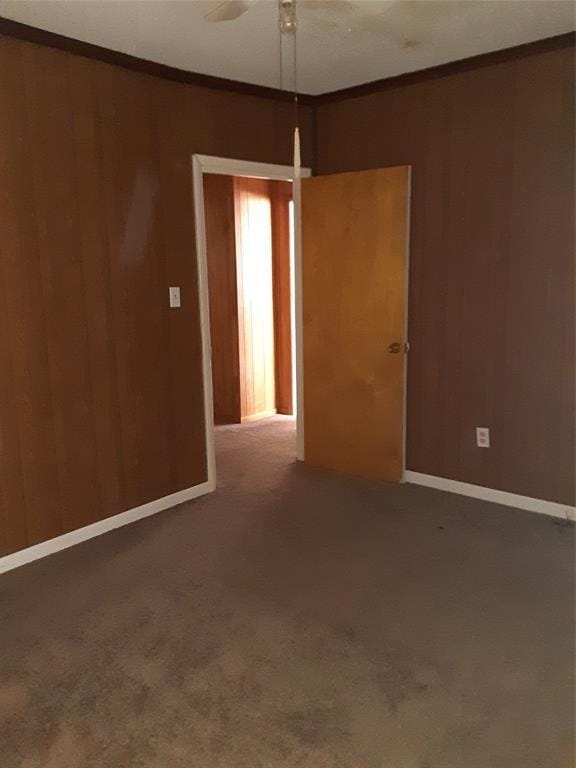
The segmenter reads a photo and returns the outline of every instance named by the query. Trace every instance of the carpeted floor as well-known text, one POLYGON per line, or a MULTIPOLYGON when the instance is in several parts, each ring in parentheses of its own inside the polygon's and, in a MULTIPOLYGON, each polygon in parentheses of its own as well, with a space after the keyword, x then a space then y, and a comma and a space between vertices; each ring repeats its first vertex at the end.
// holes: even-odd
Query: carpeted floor
POLYGON ((0 766, 15 768, 571 768, 574 758, 574 534, 553 519, 413 486, 387 486, 311 469, 294 463, 294 422, 278 418, 252 425, 220 429, 217 434, 220 487, 216 494, 145 520, 0 577, 0 766))

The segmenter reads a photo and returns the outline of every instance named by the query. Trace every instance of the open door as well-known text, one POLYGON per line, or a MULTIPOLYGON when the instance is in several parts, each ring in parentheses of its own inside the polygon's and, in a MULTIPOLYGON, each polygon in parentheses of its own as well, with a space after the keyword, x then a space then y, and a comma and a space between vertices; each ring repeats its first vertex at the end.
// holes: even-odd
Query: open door
POLYGON ((366 477, 398 482, 403 479, 407 324, 407 288, 410 174, 408 165, 389 168, 302 179, 302 253, 305 461, 310 464, 366 477))

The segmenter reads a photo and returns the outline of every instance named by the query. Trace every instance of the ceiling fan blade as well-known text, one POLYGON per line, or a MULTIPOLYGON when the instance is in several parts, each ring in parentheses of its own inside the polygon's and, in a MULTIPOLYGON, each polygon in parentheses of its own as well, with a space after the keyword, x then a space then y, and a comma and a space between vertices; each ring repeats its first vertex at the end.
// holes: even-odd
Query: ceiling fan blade
POLYGON ((216 2, 212 3, 213 7, 203 16, 207 21, 217 23, 235 20, 244 14, 249 9, 252 4, 253 0, 221 0, 216 2))

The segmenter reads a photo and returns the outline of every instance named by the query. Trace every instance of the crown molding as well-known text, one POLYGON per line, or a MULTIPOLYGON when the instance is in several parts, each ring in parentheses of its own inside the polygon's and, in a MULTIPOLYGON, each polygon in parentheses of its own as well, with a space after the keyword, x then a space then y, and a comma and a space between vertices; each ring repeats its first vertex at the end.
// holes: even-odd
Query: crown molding
MULTIPOLYGON (((48 31, 2 17, 0 17, 0 35, 10 37, 60 50, 87 58, 122 67, 126 69, 171 81, 190 85, 290 103, 294 102, 294 94, 288 91, 192 72, 144 59, 48 31)), ((315 97, 304 94, 298 94, 298 104, 305 106, 313 106, 315 97)))
MULTIPOLYGON (((217 90, 286 102, 294 102, 294 93, 282 90, 188 71, 133 56, 8 19, 0 16, 0 34, 49 47, 171 81, 217 90)), ((318 95, 298 94, 298 101, 300 105, 313 107, 359 97, 474 70, 479 68, 564 48, 573 47, 576 42, 576 31, 559 35, 459 60, 417 71, 398 75, 318 95)))
POLYGON ((474 56, 421 70, 402 74, 314 96, 316 105, 327 104, 428 81, 534 55, 575 46, 576 40, 576 32, 570 32, 564 34, 474 56))

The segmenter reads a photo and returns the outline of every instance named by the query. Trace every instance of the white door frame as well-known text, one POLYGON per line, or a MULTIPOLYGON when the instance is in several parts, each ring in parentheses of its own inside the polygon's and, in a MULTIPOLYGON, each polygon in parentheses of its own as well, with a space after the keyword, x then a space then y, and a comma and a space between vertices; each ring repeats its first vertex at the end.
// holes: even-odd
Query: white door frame
MULTIPOLYGON (((294 181, 294 170, 292 166, 279 165, 194 154, 192 158, 193 186, 200 322, 201 328, 205 431, 207 466, 207 480, 210 492, 216 488, 216 470, 214 432, 212 365, 209 305, 209 298, 204 207, 203 173, 290 181, 294 181)), ((303 366, 302 333, 301 214, 301 200, 295 188, 294 201, 294 297, 296 334, 293 340, 296 353, 296 407, 297 445, 296 456, 298 460, 304 460, 303 366)), ((311 168, 301 168, 301 177, 311 176, 311 168)))

